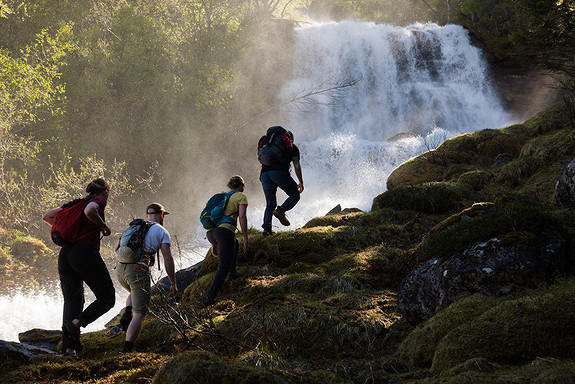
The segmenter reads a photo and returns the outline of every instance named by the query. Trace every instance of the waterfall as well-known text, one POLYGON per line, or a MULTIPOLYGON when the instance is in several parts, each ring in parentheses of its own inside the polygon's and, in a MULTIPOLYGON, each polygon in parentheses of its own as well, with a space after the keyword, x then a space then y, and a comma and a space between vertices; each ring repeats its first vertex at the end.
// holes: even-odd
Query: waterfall
POLYGON ((295 134, 295 142, 301 150, 305 189, 299 204, 287 214, 294 225, 301 226, 312 217, 321 216, 337 205, 370 210, 373 197, 386 190, 386 180, 393 169, 410 158, 436 147, 447 139, 463 133, 489 128, 502 128, 511 122, 490 86, 488 69, 479 49, 471 45, 467 30, 455 25, 417 24, 405 27, 345 21, 299 28, 296 35, 293 78, 287 82, 279 94, 280 102, 287 103, 286 118, 281 124, 295 134))

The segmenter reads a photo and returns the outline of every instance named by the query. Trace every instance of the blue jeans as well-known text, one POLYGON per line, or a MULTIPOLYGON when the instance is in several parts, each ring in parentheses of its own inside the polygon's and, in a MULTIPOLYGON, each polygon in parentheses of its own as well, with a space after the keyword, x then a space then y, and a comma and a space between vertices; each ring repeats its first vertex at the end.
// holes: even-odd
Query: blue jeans
POLYGON ((271 229, 271 227, 273 212, 277 206, 276 192, 278 187, 284 191, 289 197, 278 207, 284 212, 291 210, 297 203, 300 199, 300 195, 297 184, 291 176, 289 172, 274 170, 270 170, 261 173, 260 178, 266 200, 266 207, 262 227, 265 229, 271 229))

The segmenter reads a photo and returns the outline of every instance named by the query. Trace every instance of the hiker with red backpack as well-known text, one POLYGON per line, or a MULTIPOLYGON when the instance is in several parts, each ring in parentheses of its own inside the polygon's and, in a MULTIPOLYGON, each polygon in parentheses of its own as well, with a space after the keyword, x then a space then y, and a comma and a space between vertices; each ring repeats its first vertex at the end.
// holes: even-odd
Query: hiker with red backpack
POLYGON ((248 201, 246 196, 243 192, 245 185, 242 176, 235 175, 231 177, 227 185, 230 191, 212 196, 200 216, 200 220, 207 231, 206 236, 211 245, 212 255, 218 259, 218 266, 204 304, 209 306, 215 303, 215 299, 226 279, 234 279, 240 277, 235 268, 239 249, 239 242, 236 238, 237 223, 239 222, 243 238, 243 249, 246 254, 249 246, 248 242, 247 211, 248 201))
POLYGON ((104 214, 110 189, 109 185, 105 180, 100 178, 89 183, 86 189, 88 195, 84 198, 74 200, 60 207, 52 209, 43 215, 42 220, 52 226, 51 236, 55 243, 62 246, 58 259, 58 269, 64 301, 62 332, 63 330, 62 345, 63 353, 75 357, 82 349, 80 338, 80 327, 85 327, 113 308, 115 301, 115 290, 108 270, 99 252, 101 238, 100 233, 108 237, 111 233, 110 227, 106 224, 104 214), (96 300, 84 309, 84 281, 96 296, 96 300))
POLYGON ((261 165, 260 179, 266 200, 266 206, 262 226, 264 235, 272 235, 272 216, 276 217, 282 225, 287 226, 291 225, 285 214, 297 204, 304 189, 299 148, 293 143, 294 139, 293 133, 280 126, 274 126, 267 129, 267 134, 260 138, 258 145, 258 159, 261 165), (277 201, 276 194, 278 187, 286 193, 288 197, 281 205, 277 205, 277 201), (299 183, 296 183, 290 174, 290 164, 293 163, 294 170, 299 183))

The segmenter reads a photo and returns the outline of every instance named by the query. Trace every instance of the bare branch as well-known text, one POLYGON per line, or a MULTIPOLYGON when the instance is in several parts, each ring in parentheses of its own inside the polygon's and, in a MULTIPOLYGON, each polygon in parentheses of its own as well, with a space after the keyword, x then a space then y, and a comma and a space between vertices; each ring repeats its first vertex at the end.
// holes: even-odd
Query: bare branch
MULTIPOLYGON (((317 100, 311 101, 310 98, 314 96, 326 94, 334 93, 343 89, 354 86, 362 80, 362 76, 344 83, 334 85, 327 88, 321 87, 305 90, 300 93, 289 100, 285 102, 271 107, 253 117, 237 127, 236 131, 244 127, 249 123, 273 111, 293 103, 297 103, 303 101, 318 105, 321 104, 326 104, 317 100)), ((332 99, 336 98, 332 95, 332 99)))

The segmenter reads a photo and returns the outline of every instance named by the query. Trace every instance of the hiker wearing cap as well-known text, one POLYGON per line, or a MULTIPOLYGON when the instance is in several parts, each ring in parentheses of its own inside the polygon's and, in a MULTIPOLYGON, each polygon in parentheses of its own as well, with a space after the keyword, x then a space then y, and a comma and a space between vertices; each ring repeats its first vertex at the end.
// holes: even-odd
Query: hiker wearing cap
POLYGON ((235 175, 230 178, 227 185, 231 192, 235 191, 229 198, 223 210, 223 215, 232 219, 221 223, 214 229, 211 229, 206 232, 206 236, 211 245, 211 250, 214 257, 218 258, 218 266, 204 304, 208 306, 215 303, 215 298, 219 292, 226 278, 231 279, 240 277, 236 270, 236 264, 239 248, 239 242, 235 235, 238 220, 243 237, 243 249, 246 254, 248 250, 248 242, 247 211, 248 201, 246 196, 243 192, 245 187, 244 181, 241 176, 235 175))
POLYGON ((74 356, 83 349, 80 340, 80 327, 85 327, 110 310, 115 305, 115 290, 109 272, 99 252, 100 244, 100 231, 104 236, 108 236, 112 233, 105 221, 104 214, 110 189, 108 183, 103 179, 96 179, 88 184, 86 191, 88 195, 83 199, 77 199, 47 212, 41 219, 52 226, 56 214, 81 202, 86 204, 79 217, 79 231, 76 242, 63 244, 58 256, 58 269, 64 302, 63 315, 63 326, 62 349, 65 354, 74 356), (97 299, 84 309, 84 294, 83 285, 85 281, 97 299))
POLYGON ((285 214, 297 204, 304 189, 302 170, 300 163, 300 152, 298 147, 293 143, 294 139, 293 133, 280 126, 275 126, 268 129, 266 135, 262 136, 258 144, 258 159, 261 165, 260 179, 266 200, 266 208, 264 212, 263 224, 262 226, 264 235, 272 235, 272 217, 274 216, 279 220, 282 225, 287 226, 291 225, 285 214), (287 199, 280 205, 277 205, 277 200, 276 195, 278 187, 288 195, 287 199), (292 162, 298 183, 293 179, 290 173, 290 166, 292 162))
MULTIPOLYGON (((163 226, 165 215, 169 214, 160 203, 152 203, 146 208, 147 221, 139 219, 133 221, 123 234, 115 249, 120 261, 116 268, 116 275, 120 284, 130 293, 126 300, 126 306, 120 322, 126 333, 123 352, 131 352, 135 342, 140 333, 147 313, 150 300, 151 279, 150 268, 155 262, 155 255, 161 250, 167 275, 170 281, 170 291, 168 295, 172 296, 177 292, 174 263, 170 246, 171 245, 169 232, 163 226), (126 259, 124 255, 120 255, 124 249, 122 240, 133 225, 145 225, 145 231, 139 247, 136 251, 136 258, 132 260, 126 259)), ((124 247, 129 251, 131 251, 128 247, 124 247)))

